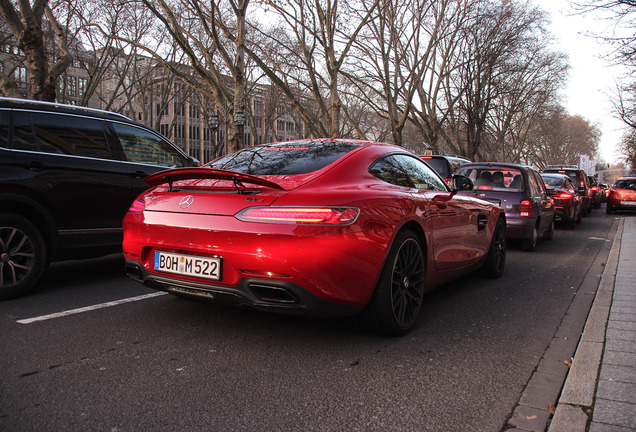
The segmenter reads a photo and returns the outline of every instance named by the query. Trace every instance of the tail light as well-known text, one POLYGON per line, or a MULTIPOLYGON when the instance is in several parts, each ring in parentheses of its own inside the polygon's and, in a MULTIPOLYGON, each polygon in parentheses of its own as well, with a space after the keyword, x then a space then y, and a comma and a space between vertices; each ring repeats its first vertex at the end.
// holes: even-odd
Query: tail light
POLYGON ((597 191, 598 189, 598 187, 596 186, 592 186, 591 189, 593 191, 597 191))
POLYGON ((128 210, 129 213, 133 213, 135 214, 140 213, 144 211, 145 205, 144 201, 139 199, 135 199, 128 210))
POLYGON ((528 200, 523 200, 520 204, 519 210, 521 218, 522 217, 531 217, 532 211, 532 203, 528 200))
POLYGON ((357 218, 359 211, 357 208, 347 207, 252 207, 242 210, 234 216, 241 221, 251 222, 304 225, 348 225, 354 222, 357 218))
POLYGON ((565 192, 562 192, 554 197, 555 199, 568 200, 573 198, 573 195, 569 193, 565 192))

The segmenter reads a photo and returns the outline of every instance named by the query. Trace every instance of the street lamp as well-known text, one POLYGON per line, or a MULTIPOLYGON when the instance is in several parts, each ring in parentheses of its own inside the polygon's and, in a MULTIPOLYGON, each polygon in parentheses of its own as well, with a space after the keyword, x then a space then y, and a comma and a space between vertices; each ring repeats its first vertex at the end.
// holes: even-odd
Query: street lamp
POLYGON ((216 155, 217 138, 216 134, 220 124, 219 114, 215 113, 209 117, 209 125, 212 132, 210 139, 210 143, 211 149, 214 153, 215 157, 216 155))

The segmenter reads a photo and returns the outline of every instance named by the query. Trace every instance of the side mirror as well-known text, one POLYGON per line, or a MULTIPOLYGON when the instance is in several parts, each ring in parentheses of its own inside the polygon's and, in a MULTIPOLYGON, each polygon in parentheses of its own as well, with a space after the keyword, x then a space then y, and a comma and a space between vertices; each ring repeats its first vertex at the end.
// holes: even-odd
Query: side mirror
POLYGON ((464 191, 473 191, 474 185, 471 179, 465 176, 459 175, 453 175, 451 182, 451 189, 453 192, 464 191))

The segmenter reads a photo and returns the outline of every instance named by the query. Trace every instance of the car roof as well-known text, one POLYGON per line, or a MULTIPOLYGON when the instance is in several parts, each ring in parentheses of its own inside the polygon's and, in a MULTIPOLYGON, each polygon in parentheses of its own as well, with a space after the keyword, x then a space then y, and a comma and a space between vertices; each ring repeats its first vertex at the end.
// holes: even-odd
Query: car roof
POLYGON ((495 168, 500 168, 531 169, 533 168, 529 166, 524 164, 513 163, 499 162, 471 162, 461 166, 462 169, 467 168, 479 166, 483 166, 495 168))
POLYGON ((109 111, 79 106, 50 102, 13 98, 0 97, 0 108, 21 109, 34 110, 59 113, 76 114, 94 116, 116 120, 123 120, 135 122, 125 115, 109 111))

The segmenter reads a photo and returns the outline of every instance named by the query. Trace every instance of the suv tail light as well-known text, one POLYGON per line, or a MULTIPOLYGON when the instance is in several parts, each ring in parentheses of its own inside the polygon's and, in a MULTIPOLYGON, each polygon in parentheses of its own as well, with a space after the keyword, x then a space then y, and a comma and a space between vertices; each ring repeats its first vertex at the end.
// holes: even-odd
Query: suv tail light
POLYGON ((522 217, 531 217, 532 213, 532 203, 528 200, 523 200, 520 204, 519 210, 521 218, 522 217))
POLYGON ((140 213, 144 211, 145 205, 144 201, 139 199, 135 199, 128 210, 129 213, 134 213, 132 214, 140 213))

